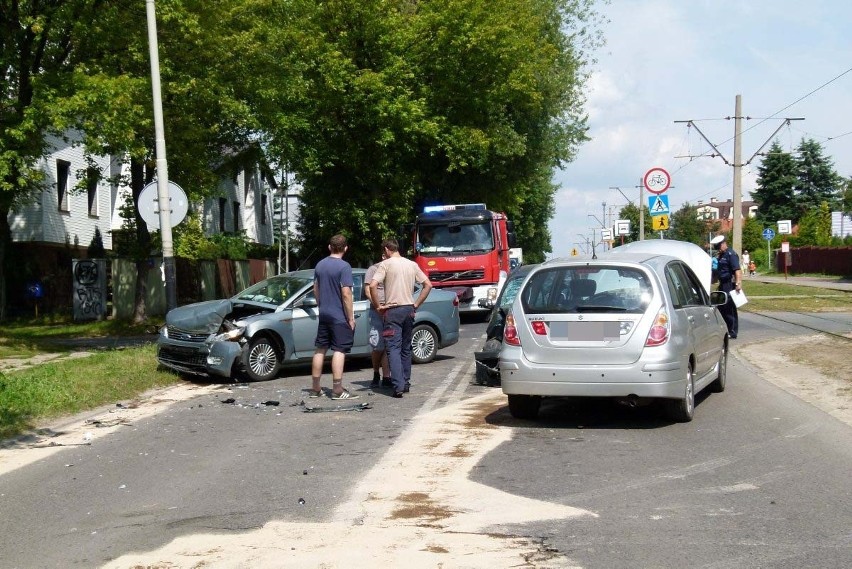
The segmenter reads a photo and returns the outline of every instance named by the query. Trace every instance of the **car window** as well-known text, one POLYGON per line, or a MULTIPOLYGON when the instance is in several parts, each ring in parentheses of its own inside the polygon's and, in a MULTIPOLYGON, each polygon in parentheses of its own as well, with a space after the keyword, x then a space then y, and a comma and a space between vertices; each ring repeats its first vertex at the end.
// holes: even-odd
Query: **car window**
POLYGON ((505 284, 500 299, 500 307, 506 309, 511 305, 517 295, 519 289, 524 277, 518 277, 509 279, 505 284))
POLYGON ((366 300, 366 296, 364 293, 364 275, 359 273, 357 274, 353 274, 353 300, 355 301, 366 300))
POLYGON ((705 298, 703 294, 703 288, 698 282, 696 278, 682 263, 676 262, 669 264, 666 268, 666 275, 673 301, 676 307, 693 306, 706 304, 705 298))
POLYGON ((582 265, 567 267, 553 267, 537 271, 530 277, 521 295, 521 301, 527 313, 602 312, 643 312, 650 302, 653 293, 647 276, 641 269, 603 265, 595 266, 582 265))
POLYGON ((237 295, 238 300, 254 302, 276 306, 280 305, 287 300, 304 287, 313 281, 306 278, 279 275, 260 282, 246 289, 237 295))

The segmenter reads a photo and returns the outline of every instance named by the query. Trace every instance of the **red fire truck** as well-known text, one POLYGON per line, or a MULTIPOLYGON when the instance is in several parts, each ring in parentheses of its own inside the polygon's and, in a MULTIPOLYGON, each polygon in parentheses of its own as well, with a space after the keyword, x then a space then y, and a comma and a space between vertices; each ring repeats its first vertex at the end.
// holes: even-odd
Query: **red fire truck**
POLYGON ((487 210, 484 203, 432 206, 426 207, 416 220, 412 233, 413 258, 427 275, 434 287, 452 290, 458 295, 460 312, 489 311, 500 291, 510 270, 510 248, 516 247, 513 223, 504 214, 487 210))

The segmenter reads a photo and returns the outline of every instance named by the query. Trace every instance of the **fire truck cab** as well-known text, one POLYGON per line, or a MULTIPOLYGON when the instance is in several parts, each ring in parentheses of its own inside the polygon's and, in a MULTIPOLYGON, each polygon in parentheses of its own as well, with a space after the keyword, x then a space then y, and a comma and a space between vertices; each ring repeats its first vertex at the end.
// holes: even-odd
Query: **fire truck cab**
POLYGON ((509 251, 516 246, 513 224, 504 213, 489 211, 483 203, 430 206, 425 208, 414 224, 412 239, 413 247, 413 259, 428 276, 434 287, 456 291, 461 312, 485 312, 490 310, 500 291, 511 268, 509 251))

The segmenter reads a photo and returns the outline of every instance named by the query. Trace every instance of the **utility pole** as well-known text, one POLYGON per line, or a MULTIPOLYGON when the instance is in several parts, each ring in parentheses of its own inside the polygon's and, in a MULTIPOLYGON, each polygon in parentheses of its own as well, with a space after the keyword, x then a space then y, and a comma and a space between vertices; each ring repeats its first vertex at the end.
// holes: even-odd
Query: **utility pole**
MULTIPOLYGON (((733 205, 732 210, 733 220, 732 229, 733 233, 732 246, 734 250, 741 251, 742 241, 742 167, 749 165, 754 158, 759 154, 766 145, 781 129, 792 121, 804 120, 804 118, 784 118, 782 124, 776 129, 747 161, 742 162, 742 118, 751 119, 742 115, 742 97, 739 93, 735 98, 735 111, 734 116, 735 126, 733 163, 726 159, 716 145, 712 143, 698 127, 693 120, 676 120, 675 123, 687 123, 688 127, 694 127, 699 134, 711 147, 716 152, 710 157, 719 156, 725 164, 733 167, 733 205)), ((694 158, 694 156, 685 156, 689 158, 694 158)))
POLYGON ((176 293, 176 280, 171 221, 170 214, 171 205, 168 186, 168 173, 164 132, 159 61, 155 6, 154 0, 146 0, 146 10, 152 83, 152 91, 155 132, 155 141, 159 218, 163 257, 163 270, 165 285, 167 312, 177 307, 176 293))
POLYGON ((742 251, 742 145, 741 141, 742 129, 742 96, 738 94, 735 99, 735 126, 733 176, 733 249, 741 254, 742 251))

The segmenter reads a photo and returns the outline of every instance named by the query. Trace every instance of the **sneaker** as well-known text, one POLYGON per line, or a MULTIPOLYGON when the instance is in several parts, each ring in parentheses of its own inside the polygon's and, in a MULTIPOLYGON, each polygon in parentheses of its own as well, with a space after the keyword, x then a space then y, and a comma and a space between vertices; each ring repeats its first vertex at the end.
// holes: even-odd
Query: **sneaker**
POLYGON ((408 383, 404 386, 403 391, 403 393, 409 393, 410 391, 410 383, 408 383))
POLYGON ((308 390, 309 395, 307 396, 310 398, 319 398, 324 396, 323 392, 321 389, 318 391, 308 390))
POLYGON ((355 399, 359 398, 359 395, 352 395, 349 391, 344 389, 340 394, 336 394, 332 393, 331 400, 355 399))
POLYGON ((380 380, 377 378, 375 378, 371 381, 370 386, 370 387, 374 388, 379 386, 380 384, 380 380))
POLYGON ((393 387, 393 383, 391 378, 383 378, 381 381, 381 387, 393 387))
POLYGON ((403 398, 403 392, 397 391, 396 391, 393 393, 393 397, 396 398, 403 398))

